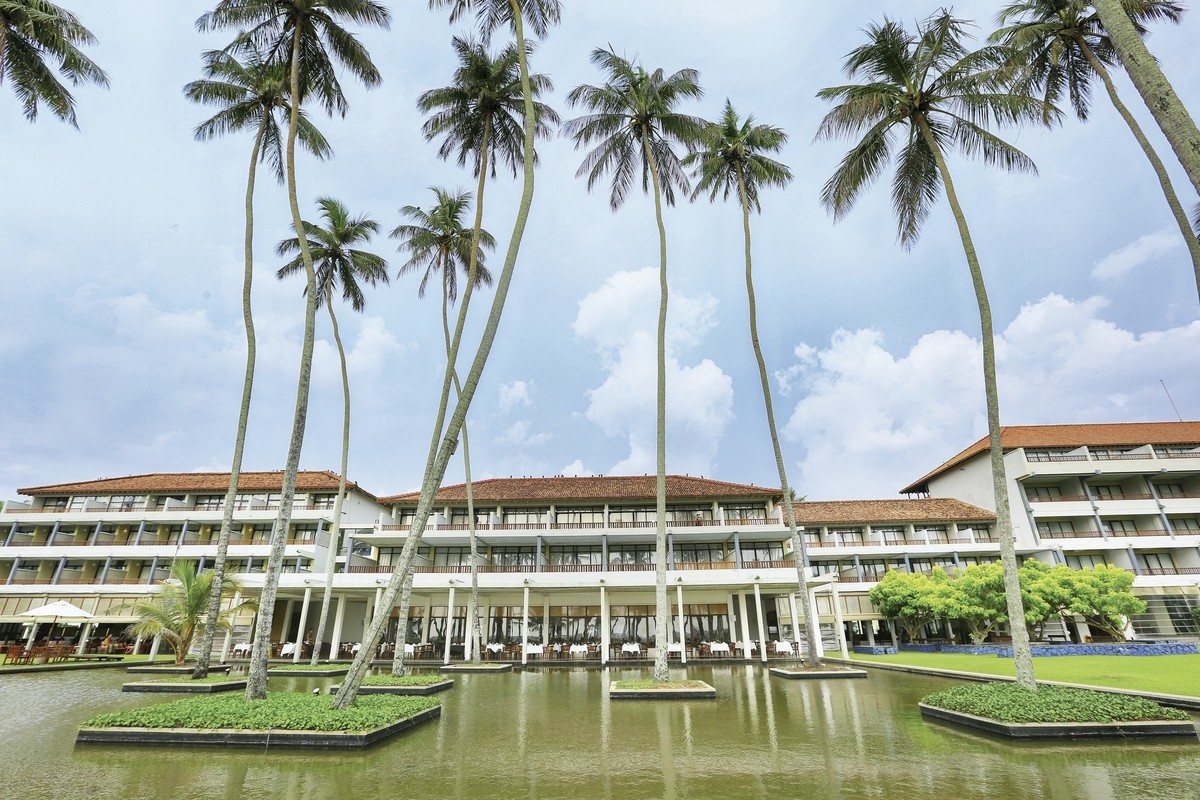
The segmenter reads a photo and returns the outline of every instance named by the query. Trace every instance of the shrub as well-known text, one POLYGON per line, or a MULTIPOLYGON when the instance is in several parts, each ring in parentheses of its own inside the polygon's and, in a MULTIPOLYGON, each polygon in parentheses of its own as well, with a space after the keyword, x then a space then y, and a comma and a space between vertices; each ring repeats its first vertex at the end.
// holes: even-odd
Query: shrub
POLYGON ((1165 708, 1145 699, 1123 695, 1054 686, 1039 686, 1038 692, 1031 692, 1011 683, 996 683, 963 685, 926 696, 922 700, 926 705, 992 719, 1003 723, 1059 723, 1063 722, 1102 723, 1139 721, 1190 720, 1191 716, 1182 710, 1165 708))
POLYGON ((445 676, 434 673, 405 675, 397 677, 390 674, 369 675, 363 681, 362 686, 428 686, 441 683, 447 680, 445 676))

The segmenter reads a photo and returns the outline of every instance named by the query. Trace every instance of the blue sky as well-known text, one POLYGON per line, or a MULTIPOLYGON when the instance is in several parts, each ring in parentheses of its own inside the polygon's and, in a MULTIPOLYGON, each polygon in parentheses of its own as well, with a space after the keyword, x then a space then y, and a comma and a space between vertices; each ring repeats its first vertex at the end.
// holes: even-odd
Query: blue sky
MULTIPOLYGON (((78 89, 79 132, 47 116, 27 124, 9 88, 0 86, 0 131, 8 155, 0 164, 0 245, 8 292, 0 338, 0 498, 15 498, 18 487, 148 472, 229 469, 244 355, 240 310, 242 201, 250 138, 196 144, 190 131, 212 112, 186 102, 180 87, 200 76, 200 51, 225 45, 227 37, 194 31, 206 3, 112 0, 101 14, 89 4, 71 4, 101 43, 88 52, 110 73, 112 89, 78 89)), ((706 97, 685 110, 712 119, 728 96, 740 113, 783 128, 791 138, 780 157, 797 175, 790 188, 768 192, 753 226, 760 323, 792 484, 812 499, 887 497, 984 433, 978 319, 957 234, 944 200, 935 207, 911 252, 897 246, 886 181, 870 190, 837 225, 819 204, 819 192, 850 143, 812 141, 826 107, 815 92, 842 82, 841 59, 863 41, 861 27, 888 14, 909 24, 936 9, 918 2, 811 4, 746 0, 732 16, 719 0, 565 3, 562 24, 540 45, 531 63, 555 81, 549 101, 567 119, 566 91, 602 79, 587 59, 592 48, 609 46, 651 68, 697 68, 706 97)), ((1164 383, 1184 419, 1200 418, 1200 321, 1191 266, 1153 176, 1128 131, 1098 89, 1089 122, 1004 133, 1038 163, 1038 176, 1005 174, 956 157, 950 162, 989 283, 999 344, 1002 419, 1009 424, 1174 419, 1164 383)), ((651 201, 633 194, 618 213, 574 175, 582 157, 566 139, 541 143, 537 194, 499 338, 469 419, 475 476, 653 473, 653 355, 657 246, 651 201)), ((733 205, 701 203, 668 209, 671 304, 668 470, 764 485, 777 483, 748 339, 739 214, 733 205)), ((372 92, 347 82, 351 106, 345 119, 317 119, 336 152, 331 162, 299 161, 301 211, 312 220, 317 196, 330 195, 392 230, 404 204, 430 205, 430 186, 473 189, 472 175, 442 161, 420 135, 419 92, 448 83, 455 64, 445 14, 409 2, 393 5, 393 30, 361 32, 385 80, 372 92)), ((417 487, 429 439, 442 354, 437 300, 417 300, 414 277, 371 292, 365 314, 338 308, 350 359, 354 411, 349 476, 373 492, 390 495, 417 487)), ((255 308, 261 350, 245 469, 280 469, 287 447, 303 319, 299 285, 275 280, 273 246, 290 228, 284 192, 264 179, 258 191, 255 308)), ((336 469, 340 451, 341 381, 327 321, 321 318, 303 468, 336 469)), ((1200 63, 1191 16, 1178 26, 1156 26, 1148 42, 1186 104, 1200 110, 1200 63)), ((485 226, 506 246, 520 185, 502 174, 487 187, 485 226)), ((954 8, 986 37, 999 2, 965 2, 954 8)), ((1122 74, 1117 87, 1169 162, 1171 155, 1122 74)), ((1196 201, 1180 169, 1170 167, 1188 207, 1196 201)), ((381 237, 373 246, 399 268, 393 242, 381 237)), ((461 481, 461 463, 454 462, 446 481, 461 481)))

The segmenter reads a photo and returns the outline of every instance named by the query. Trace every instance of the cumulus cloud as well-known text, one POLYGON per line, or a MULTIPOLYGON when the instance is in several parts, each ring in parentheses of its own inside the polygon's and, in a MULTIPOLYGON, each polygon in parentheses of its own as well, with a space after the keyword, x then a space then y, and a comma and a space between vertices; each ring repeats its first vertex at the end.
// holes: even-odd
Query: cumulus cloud
POLYGON ((510 413, 516 407, 528 407, 532 406, 531 392, 534 385, 533 381, 515 380, 510 383, 499 385, 499 409, 502 414, 510 413))
MULTIPOLYGON (((787 369, 795 390, 804 395, 795 405, 784 431, 800 467, 793 484, 813 499, 894 496, 902 484, 917 478, 986 433, 979 340, 961 331, 938 331, 922 337, 907 353, 892 354, 878 330, 838 331, 825 348, 798 348, 798 361, 787 369)), ((1200 397, 1200 323, 1137 335, 1102 318, 1107 302, 1100 297, 1075 301, 1053 294, 1025 306, 996 340, 1002 420, 1007 425, 1169 419, 1174 415, 1159 384, 1160 376, 1169 376, 1175 397, 1200 397)), ((1200 409, 1180 409, 1192 419, 1200 409)))
MULTIPOLYGON (((626 437, 629 453, 609 470, 611 474, 652 473, 655 469, 658 272, 652 268, 616 273, 580 302, 574 328, 576 334, 594 345, 608 374, 602 385, 588 391, 589 405, 585 416, 608 435, 626 437)), ((700 343, 713 326, 717 300, 708 294, 692 297, 673 292, 667 330, 667 403, 669 471, 711 473, 721 437, 732 418, 733 382, 714 362, 707 358, 690 365, 681 363, 680 353, 700 343)))
POLYGON ((497 443, 514 447, 537 447, 545 444, 553 438, 549 432, 531 432, 532 424, 527 420, 519 420, 510 425, 497 440, 497 443))
POLYGON ((581 459, 577 459, 560 469, 560 474, 573 477, 593 477, 594 473, 585 467, 581 459))
POLYGON ((1149 234, 1143 235, 1131 243, 1102 258, 1095 266, 1091 274, 1094 279, 1109 280, 1119 278, 1153 259, 1172 252, 1182 247, 1183 243, 1179 230, 1165 229, 1149 234))

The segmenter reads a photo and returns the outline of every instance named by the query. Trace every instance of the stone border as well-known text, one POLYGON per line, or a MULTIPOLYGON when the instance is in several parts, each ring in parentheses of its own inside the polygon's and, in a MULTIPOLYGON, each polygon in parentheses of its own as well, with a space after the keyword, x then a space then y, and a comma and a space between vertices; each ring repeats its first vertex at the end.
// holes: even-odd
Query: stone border
MULTIPOLYGON (((431 695, 452 688, 455 683, 453 679, 446 679, 435 684, 410 686, 363 685, 359 687, 358 694, 369 694, 416 695, 420 696, 431 695)), ((338 685, 329 688, 329 694, 335 694, 342 688, 338 685)))
POLYGON ((621 699, 632 700, 648 700, 667 699, 676 700, 699 699, 716 699, 717 695, 715 687, 701 681, 704 687, 672 688, 651 687, 643 689, 619 689, 616 685, 619 681, 610 681, 609 688, 609 698, 615 700, 621 699))
POLYGON ((439 671, 443 673, 457 673, 472 674, 479 673, 483 674, 494 673, 501 673, 512 672, 514 665, 510 662, 504 663, 490 663, 474 665, 462 664, 458 664, 444 665, 440 667, 439 671))
POLYGON ((47 665, 34 665, 6 666, 0 669, 0 679, 5 675, 16 674, 23 674, 85 670, 102 669, 109 669, 126 666, 123 660, 107 660, 103 661, 71 662, 58 663, 47 665))
POLYGON ((268 666, 267 673, 268 677, 339 677, 347 675, 349 671, 349 666, 343 668, 328 670, 309 669, 291 670, 273 669, 268 666))
POLYGON ((213 682, 177 682, 169 681, 137 682, 125 683, 122 687, 122 692, 153 692, 199 694, 207 694, 244 689, 247 684, 247 679, 232 679, 227 681, 213 682))
POLYGON ((1006 723, 987 718, 919 703, 922 716, 954 725, 1008 738, 1069 741, 1083 739, 1114 738, 1178 737, 1198 738, 1195 723, 1191 721, 1140 721, 1105 723, 1006 723))
MULTIPOLYGON (((195 671, 195 664, 185 666, 163 666, 143 665, 131 666, 127 667, 127 672, 135 674, 189 674, 195 671)), ((221 665, 210 665, 208 672, 218 672, 228 673, 232 666, 227 664, 221 665)))
POLYGON ((141 728, 79 728, 75 744, 117 744, 159 746, 181 745, 230 747, 329 749, 362 749, 415 726, 440 717, 442 706, 437 706, 385 726, 361 733, 284 730, 256 730, 168 728, 161 729, 141 728))
POLYGON ((869 673, 865 670, 859 669, 811 670, 795 670, 777 667, 773 667, 768 670, 771 675, 787 679, 812 680, 867 678, 869 673))

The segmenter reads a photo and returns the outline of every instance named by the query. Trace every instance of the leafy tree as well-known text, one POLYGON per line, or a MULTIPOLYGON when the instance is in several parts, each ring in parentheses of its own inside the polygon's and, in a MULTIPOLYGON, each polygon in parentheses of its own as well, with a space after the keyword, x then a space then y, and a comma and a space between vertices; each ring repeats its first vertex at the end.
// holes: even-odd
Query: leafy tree
MULTIPOLYGON (((244 263, 242 293, 242 309, 247 342, 247 354, 229 483, 223 506, 223 514, 212 571, 217 586, 225 580, 226 562, 251 400, 256 356, 256 342, 251 303, 253 275, 253 202, 258 162, 266 162, 280 183, 284 182, 282 139, 279 118, 291 113, 287 97, 287 67, 281 63, 268 61, 263 54, 247 50, 242 61, 223 51, 209 51, 204 54, 205 79, 192 82, 184 86, 184 95, 194 102, 219 107, 217 114, 195 127, 194 136, 199 141, 206 141, 226 133, 253 130, 254 136, 245 194, 244 263)), ((220 611, 220 594, 213 592, 193 677, 202 678, 207 675, 213 646, 216 619, 220 611)), ((298 135, 299 142, 318 158, 327 158, 332 150, 318 129, 301 112, 298 135)))
POLYGON ((817 663, 819 629, 808 589, 807 573, 808 561, 806 541, 798 533, 794 512, 795 490, 789 485, 774 413, 769 379, 758 335, 757 310, 752 270, 750 210, 761 211, 759 189, 773 186, 783 188, 791 181, 792 175, 787 166, 766 155, 777 152, 787 140, 786 134, 777 127, 755 124, 752 115, 742 120, 727 98, 720 121, 705 125, 700 134, 697 149, 687 155, 681 163, 695 168, 696 183, 691 199, 707 194, 715 202, 719 193, 726 201, 731 195, 737 199, 742 213, 745 259, 745 275, 749 312, 750 338, 758 369, 766 416, 782 492, 785 498, 784 509, 796 559, 797 574, 806 626, 806 649, 810 662, 817 663))
POLYGON ((934 567, 932 575, 889 570, 867 595, 883 618, 894 620, 901 626, 909 642, 914 642, 921 638, 921 628, 947 615, 947 587, 950 577, 939 567, 934 567))
MULTIPOLYGON (((139 620, 129 628, 133 635, 147 637, 163 637, 173 649, 176 665, 182 665, 194 641, 204 627, 210 598, 214 593, 214 571, 206 571, 196 575, 196 563, 189 561, 174 561, 170 570, 171 577, 161 583, 159 594, 131 603, 132 611, 139 620)), ((221 630, 231 630, 233 620, 241 611, 255 608, 255 602, 248 600, 228 605, 218 617, 215 626, 221 630)), ((222 590, 217 593, 219 602, 229 601, 239 594, 240 588, 234 581, 226 579, 222 584, 222 590)))
MULTIPOLYGON (((442 300, 441 309, 445 348, 448 360, 453 349, 447 309, 458 299, 457 271, 461 267, 472 287, 492 284, 492 275, 483 264, 484 254, 474 248, 480 245, 492 250, 495 245, 494 238, 485 229, 467 229, 461 220, 470 207, 471 195, 465 191, 454 195, 443 189, 433 188, 437 203, 428 213, 417 206, 407 205, 401 209, 402 214, 415 223, 398 225, 389 235, 400 241, 399 250, 411 253, 411 258, 400 269, 401 275, 424 268, 417 295, 423 297, 430 279, 437 274, 441 275, 442 300)), ((482 627, 478 599, 478 559, 475 515, 470 478, 469 437, 465 419, 462 434, 468 505, 470 561, 473 615, 475 631, 472 651, 466 655, 469 660, 477 660, 482 640, 482 627)), ((393 663, 393 675, 398 677, 404 674, 404 649, 397 646, 393 663)), ((453 377, 456 394, 461 397, 461 383, 455 369, 453 377)), ((399 619, 407 620, 408 604, 402 599, 399 619)))
MULTIPOLYGON (((370 88, 382 80, 368 53, 355 36, 341 26, 347 21, 388 28, 391 12, 372 0, 220 0, 214 9, 196 21, 200 31, 235 28, 240 33, 228 49, 254 48, 285 61, 289 67, 289 97, 297 99, 290 108, 285 167, 293 230, 303 231, 295 175, 295 146, 299 128, 300 105, 310 99, 317 99, 329 113, 346 113, 347 103, 336 74, 335 61, 370 88)), ((307 415, 318 290, 312 258, 303 235, 298 242, 306 279, 305 321, 292 430, 284 470, 279 507, 260 602, 260 609, 248 677, 246 696, 251 701, 266 698, 266 671, 275 602, 291 514, 307 415)))
POLYGON ((1117 55, 1185 170, 1195 190, 1200 194, 1200 130, 1146 46, 1136 25, 1127 12, 1126 4, 1131 0, 1092 0, 1102 26, 1108 32, 1117 55))
MULTIPOLYGON (((891 191, 902 246, 912 247, 924 221, 943 186, 961 237, 980 316, 989 447, 998 532, 1010 619, 1023 619, 1001 438, 992 317, 983 274, 944 154, 956 146, 964 153, 1011 170, 1035 172, 1035 165, 1026 155, 988 130, 986 124, 1044 120, 1057 114, 1037 98, 1003 85, 1011 52, 997 45, 968 51, 964 22, 942 12, 918 24, 914 35, 892 20, 867 27, 868 43, 849 53, 844 67, 849 78, 863 76, 865 83, 823 88, 817 96, 840 103, 821 121, 817 139, 862 136, 823 188, 821 202, 839 218, 847 213, 863 190, 884 171, 898 138, 902 143, 891 191)), ((1018 683, 1031 691, 1037 691, 1025 627, 1014 625, 1013 641, 1018 683)))
MULTIPOLYGON (((338 491, 333 508, 329 534, 330 538, 322 603, 311 661, 314 666, 318 660, 330 609, 333 579, 339 543, 340 524, 347 479, 351 402, 346 357, 333 304, 333 297, 340 285, 343 297, 357 313, 365 308, 365 298, 360 282, 373 286, 388 282, 387 263, 382 257, 353 247, 367 242, 379 229, 378 223, 362 214, 352 218, 345 206, 336 199, 322 196, 317 202, 326 227, 304 221, 303 225, 308 248, 313 260, 319 292, 317 304, 327 308, 339 358, 344 400, 341 456, 338 491)), ((281 279, 303 271, 303 263, 298 255, 279 269, 276 276, 281 279)), ((275 252, 282 257, 299 252, 300 245, 297 237, 279 242, 275 252)))
MULTIPOLYGON (((397 596, 403 590, 405 608, 411 594, 413 567, 422 535, 450 459, 497 333, 533 199, 535 179, 533 159, 536 119, 526 48, 517 47, 524 105, 523 186, 513 229, 488 318, 483 329, 480 342, 452 413, 446 422, 446 413, 458 350, 465 321, 465 304, 460 307, 442 387, 418 502, 413 522, 395 570, 384 592, 359 654, 352 663, 334 702, 335 708, 345 708, 353 703, 370 662, 370 654, 379 643, 397 596)), ((559 19, 560 5, 557 0, 465 0, 431 0, 431 7, 450 7, 452 22, 469 11, 474 11, 483 38, 486 43, 497 26, 510 25, 515 41, 523 42, 525 21, 540 37, 559 19)), ((400 650, 407 632, 407 620, 402 620, 397 645, 400 650)))
POLYGON ((80 45, 95 45, 96 39, 74 14, 59 6, 44 0, 0 0, 0 86, 8 79, 22 107, 24 116, 31 122, 36 120, 40 104, 44 104, 57 118, 77 128, 74 97, 54 73, 60 73, 73 87, 89 82, 106 88, 109 84, 107 74, 80 50, 80 45), (48 60, 57 62, 56 68, 47 64, 48 60))
MULTIPOLYGON (((1006 26, 995 32, 990 39, 1012 46, 1019 57, 1022 80, 1042 91, 1047 107, 1059 101, 1065 93, 1080 120, 1085 122, 1089 111, 1092 78, 1100 79, 1114 107, 1128 126, 1153 168, 1172 214, 1189 250, 1199 295, 1200 291, 1200 239, 1194 231, 1164 165, 1135 119, 1121 100, 1107 68, 1114 63, 1115 55, 1111 41, 1090 6, 1082 0, 1019 0, 1002 9, 997 16, 997 23, 1006 26)), ((1172 0, 1125 0, 1127 11, 1139 33, 1145 33, 1145 22, 1162 18, 1176 23, 1182 14, 1182 6, 1172 0)))
POLYGON ((1129 571, 1108 565, 1098 565, 1092 568, 1077 570, 1058 564, 1043 576, 1039 589, 1055 611, 1065 617, 1079 614, 1090 627, 1101 631, 1118 641, 1124 641, 1128 618, 1145 611, 1146 604, 1130 592, 1135 577, 1129 571))
MULTIPOLYGON (((523 131, 524 101, 521 88, 520 58, 515 43, 506 46, 494 57, 484 43, 456 37, 451 41, 459 60, 452 85, 424 92, 418 99, 418 110, 430 115, 423 126, 423 135, 430 141, 440 137, 439 158, 448 159, 456 153, 459 166, 471 164, 478 181, 476 210, 466 267, 469 288, 464 294, 462 311, 464 315, 474 287, 492 281, 478 279, 476 254, 480 253, 484 194, 488 174, 495 178, 497 163, 506 163, 511 169, 514 177, 523 158, 523 131)), ((480 615, 478 584, 476 526, 470 464, 469 436, 464 422, 463 435, 463 455, 471 560, 471 604, 475 630, 472 652, 467 654, 468 660, 476 660, 482 643, 482 621, 480 615)), ((535 100, 535 138, 549 138, 552 125, 558 123, 558 115, 548 106, 535 100)), ((535 97, 551 91, 553 87, 549 78, 541 74, 531 74, 528 81, 535 97)), ((454 269, 442 274, 452 288, 455 284, 454 269)), ((454 366, 453 378, 457 394, 461 395, 461 384, 454 366)), ((401 648, 396 655, 402 675, 403 653, 401 648)), ((452 349, 447 332, 447 352, 452 349)), ((537 156, 535 151, 531 157, 536 166, 537 156)))
MULTIPOLYGON (((946 586, 944 613, 948 618, 962 621, 967 625, 970 637, 975 644, 980 644, 999 627, 1010 622, 1005 592, 1003 568, 999 563, 973 564, 958 574, 946 586)), ((1025 614, 1024 624, 1028 628, 1042 623, 1051 614, 1051 608, 1032 586, 1037 574, 1026 569, 1026 565, 1043 563, 1031 558, 1019 570, 1022 589, 1022 604, 1025 614)))
POLYGON ((665 340, 668 297, 666 232, 662 214, 663 201, 673 206, 676 191, 688 192, 688 181, 675 146, 692 146, 698 139, 705 121, 676 111, 679 102, 703 96, 696 70, 684 69, 667 76, 661 68, 651 72, 619 56, 611 49, 594 49, 590 59, 609 79, 603 86, 580 85, 567 95, 567 102, 590 113, 564 123, 563 132, 574 139, 577 148, 597 142, 597 146, 588 152, 576 176, 586 175, 589 190, 608 173, 612 173, 610 205, 614 212, 623 204, 636 174, 640 171, 643 191, 653 193, 659 236, 659 275, 660 297, 657 332, 656 455, 656 654, 653 678, 657 682, 668 681, 666 644, 670 629, 670 612, 666 590, 666 373, 665 340))

